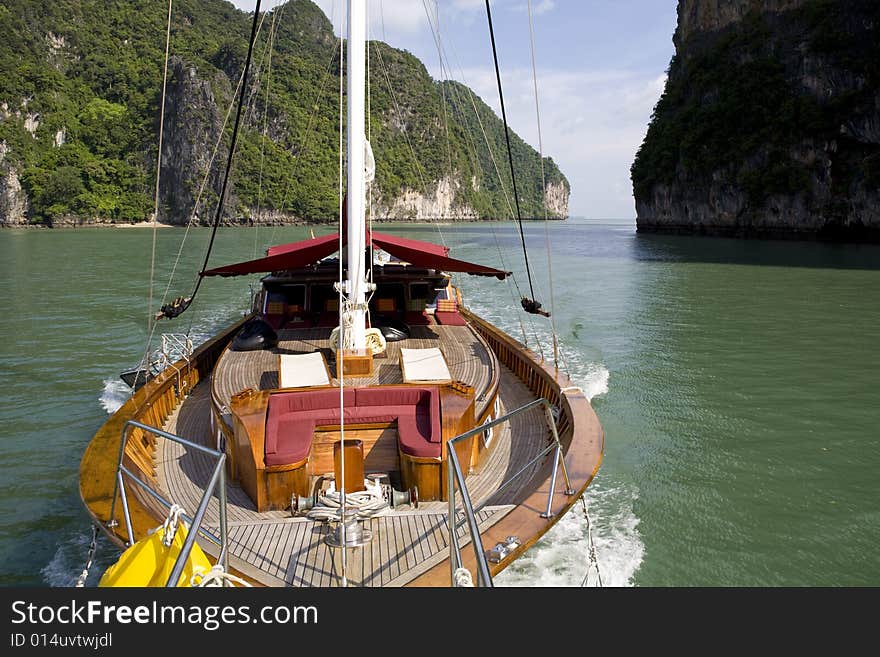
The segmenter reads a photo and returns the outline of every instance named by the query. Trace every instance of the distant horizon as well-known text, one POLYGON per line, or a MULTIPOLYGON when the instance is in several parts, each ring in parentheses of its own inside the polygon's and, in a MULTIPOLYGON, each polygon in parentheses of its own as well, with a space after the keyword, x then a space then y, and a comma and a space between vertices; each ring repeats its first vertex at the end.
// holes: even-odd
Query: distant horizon
MULTIPOLYGON (((676 1, 636 0, 626 3, 609 3, 598 0, 494 0, 492 7, 509 122, 513 130, 535 149, 539 148, 529 42, 528 1, 533 12, 544 156, 551 157, 572 185, 569 209, 571 216, 636 216, 629 169, 646 132, 652 111, 665 85, 665 73, 673 53, 672 36, 676 27, 676 1)), ((442 0, 426 4, 409 0, 373 0, 369 36, 410 52, 423 62, 434 79, 450 77, 470 86, 500 117, 500 110, 483 3, 479 0, 442 0), (439 9, 441 41, 451 62, 452 76, 441 75, 436 44, 426 19, 424 6, 439 9)), ((315 0, 339 34, 344 4, 341 0, 315 0)), ((241 10, 253 12, 254 0, 231 0, 241 10)), ((270 0, 261 4, 262 11, 283 4, 283 0, 270 0)))

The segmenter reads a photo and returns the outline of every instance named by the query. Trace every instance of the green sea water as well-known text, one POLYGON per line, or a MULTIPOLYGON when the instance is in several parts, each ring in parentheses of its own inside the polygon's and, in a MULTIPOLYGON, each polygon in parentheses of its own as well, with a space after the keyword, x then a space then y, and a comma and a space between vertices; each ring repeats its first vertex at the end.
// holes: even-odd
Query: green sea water
MULTIPOLYGON (((591 531, 577 506, 544 540, 497 579, 505 585, 580 585, 586 572, 590 532, 594 542, 604 585, 671 586, 880 585, 880 351, 880 247, 637 235, 632 224, 572 220, 525 228, 536 296, 550 307, 549 269, 553 272, 554 319, 563 350, 563 365, 591 397, 606 433, 606 459, 587 496, 591 531)), ((144 352, 153 233, 146 229, 0 230, 0 379, 4 396, 0 412, 0 586, 70 586, 84 565, 91 528, 78 495, 78 464, 91 435, 126 396, 117 372, 135 363, 144 352)), ((389 232, 449 244, 453 256, 517 270, 515 285, 465 276, 459 281, 470 307, 551 358, 551 322, 516 312, 517 292, 530 293, 514 226, 463 223, 449 226, 399 225, 384 227, 389 232)), ((203 340, 241 316, 256 278, 206 280, 192 309, 166 328, 203 340)), ((182 229, 157 230, 153 311, 162 299, 189 293, 209 236, 207 229, 191 230, 181 251, 182 229)), ((260 255, 267 245, 304 238, 308 229, 221 229, 210 263, 221 264, 260 255)), ((109 544, 102 540, 90 584, 116 556, 109 544)))

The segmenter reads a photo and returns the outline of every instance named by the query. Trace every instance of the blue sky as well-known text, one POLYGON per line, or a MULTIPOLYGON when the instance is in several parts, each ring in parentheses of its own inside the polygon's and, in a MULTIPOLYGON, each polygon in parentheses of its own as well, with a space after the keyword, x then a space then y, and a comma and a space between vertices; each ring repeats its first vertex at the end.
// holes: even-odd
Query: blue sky
MULTIPOLYGON (((535 33, 542 134, 545 154, 553 157, 572 184, 571 215, 595 218, 634 218, 635 212, 629 173, 630 164, 644 136, 653 107, 663 88, 665 72, 673 52, 672 36, 676 23, 676 0, 531 0, 535 33)), ((369 0, 371 9, 370 37, 385 40, 392 46, 409 50, 424 62, 434 77, 441 75, 437 51, 424 8, 439 12, 440 31, 452 77, 470 85, 488 104, 500 112, 483 0, 369 0)), ((538 144, 530 55, 527 0, 492 0, 492 9, 508 115, 513 130, 536 148, 538 144)), ((345 3, 341 0, 315 0, 340 32, 345 3)), ((251 12, 256 4, 253 0, 232 0, 234 5, 251 12)), ((263 0, 262 9, 283 3, 279 0, 263 0)))

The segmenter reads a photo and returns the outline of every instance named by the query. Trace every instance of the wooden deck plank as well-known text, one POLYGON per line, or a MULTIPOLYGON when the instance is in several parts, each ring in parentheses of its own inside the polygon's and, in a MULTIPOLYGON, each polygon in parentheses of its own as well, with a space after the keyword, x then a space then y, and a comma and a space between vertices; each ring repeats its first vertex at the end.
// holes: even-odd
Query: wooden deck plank
MULTIPOLYGON (((252 503, 237 485, 229 485, 228 489, 231 553, 255 566, 259 572, 265 573, 267 582, 281 580, 296 586, 337 586, 332 550, 323 543, 322 525, 300 519, 293 519, 284 511, 257 513, 252 503)), ((430 502, 421 504, 419 511, 404 510, 372 519, 368 525, 374 533, 374 540, 361 550, 358 573, 352 573, 352 579, 362 581, 367 586, 403 585, 448 557, 446 502, 430 502)), ((494 439, 498 444, 479 471, 468 476, 468 485, 475 505, 488 501, 501 505, 516 497, 516 493, 492 496, 499 484, 537 451, 535 445, 546 444, 547 430, 531 412, 522 416, 496 433, 494 439)), ((178 444, 159 439, 159 477, 172 499, 183 499, 194 511, 212 471, 211 459, 199 452, 189 451, 178 444)), ((213 439, 205 418, 210 408, 210 387, 205 383, 195 389, 187 400, 169 419, 165 429, 209 446, 213 439)), ((503 408, 513 408, 535 398, 506 368, 500 366, 501 384, 498 389, 503 408)), ((494 521, 505 513, 495 511, 480 513, 481 523, 494 521)), ((217 527, 217 504, 214 500, 209 508, 208 524, 217 527)), ((459 531, 461 545, 468 544, 470 537, 463 526, 459 531)))
MULTIPOLYGON (((466 382, 475 388, 477 413, 483 413, 488 402, 487 395, 493 375, 498 367, 496 358, 481 339, 467 326, 411 327, 412 337, 406 340, 387 343, 385 356, 374 358, 374 376, 344 380, 345 385, 360 386, 403 383, 398 361, 401 347, 424 348, 439 346, 444 353, 453 378, 466 382)), ((232 395, 247 388, 260 390, 278 388, 278 353, 304 353, 321 351, 329 361, 333 358, 328 339, 331 329, 309 328, 305 329, 281 329, 278 345, 274 350, 240 352, 226 351, 218 362, 213 377, 213 399, 217 408, 228 408, 232 395)), ((333 378, 334 385, 338 385, 338 380, 333 378)))

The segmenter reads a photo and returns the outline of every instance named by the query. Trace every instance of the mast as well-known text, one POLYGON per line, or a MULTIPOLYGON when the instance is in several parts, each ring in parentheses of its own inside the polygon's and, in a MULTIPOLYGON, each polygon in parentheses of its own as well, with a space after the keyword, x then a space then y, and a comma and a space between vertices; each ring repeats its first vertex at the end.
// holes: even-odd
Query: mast
POLYGON ((349 299, 351 323, 349 330, 342 329, 344 345, 347 349, 366 349, 366 296, 367 288, 365 258, 365 202, 366 194, 365 171, 365 146, 366 0, 348 0, 347 117, 347 233, 348 237, 347 248, 348 278, 344 287, 349 299))

